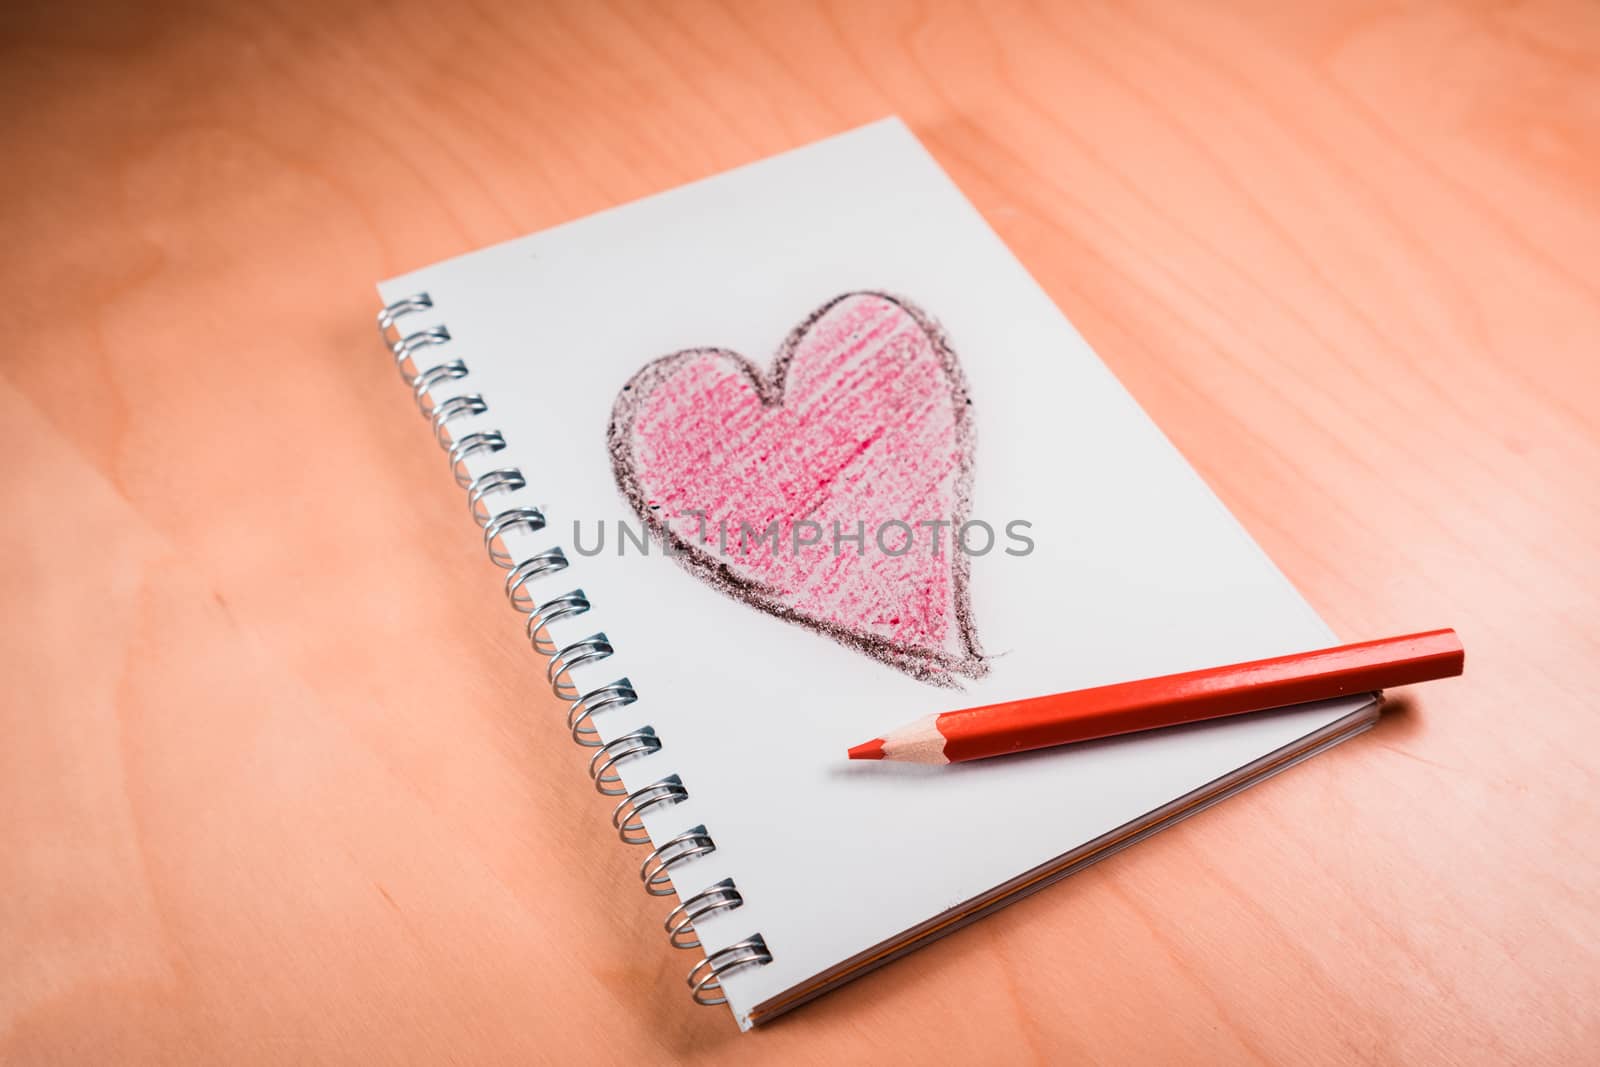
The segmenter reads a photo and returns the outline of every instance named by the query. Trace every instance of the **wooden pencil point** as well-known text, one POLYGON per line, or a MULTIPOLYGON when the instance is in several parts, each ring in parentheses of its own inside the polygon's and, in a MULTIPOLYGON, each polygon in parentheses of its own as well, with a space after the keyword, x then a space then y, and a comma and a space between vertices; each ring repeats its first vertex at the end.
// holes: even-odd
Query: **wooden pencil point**
POLYGON ((884 740, 880 738, 875 738, 848 749, 848 758, 855 760, 880 760, 884 758, 884 740))

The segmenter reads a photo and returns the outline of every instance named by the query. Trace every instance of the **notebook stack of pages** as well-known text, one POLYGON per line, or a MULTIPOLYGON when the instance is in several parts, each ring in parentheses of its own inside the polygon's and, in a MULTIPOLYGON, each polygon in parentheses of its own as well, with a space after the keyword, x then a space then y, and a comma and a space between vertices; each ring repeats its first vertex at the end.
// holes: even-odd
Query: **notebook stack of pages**
POLYGON ((517 616, 532 638, 527 677, 570 702, 574 788, 586 788, 585 765, 621 806, 594 830, 637 843, 645 875, 615 892, 660 892, 663 928, 639 934, 673 940, 695 1000, 727 1004, 742 1029, 763 1022, 1372 725, 1377 705, 1371 695, 952 767, 846 761, 846 746, 926 714, 1330 646, 1334 636, 1127 393, 901 122, 889 119, 775 158, 382 283, 384 339, 469 501, 517 616))

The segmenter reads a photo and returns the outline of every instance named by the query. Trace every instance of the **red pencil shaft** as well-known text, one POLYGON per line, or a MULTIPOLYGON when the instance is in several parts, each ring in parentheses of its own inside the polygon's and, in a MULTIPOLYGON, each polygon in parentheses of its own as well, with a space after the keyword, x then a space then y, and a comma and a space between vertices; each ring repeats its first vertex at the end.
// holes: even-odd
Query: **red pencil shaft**
POLYGON ((954 763, 1361 693, 1461 674, 1464 666, 1464 652, 1455 631, 1447 629, 1214 668, 945 713, 935 723, 946 740, 944 755, 954 763))

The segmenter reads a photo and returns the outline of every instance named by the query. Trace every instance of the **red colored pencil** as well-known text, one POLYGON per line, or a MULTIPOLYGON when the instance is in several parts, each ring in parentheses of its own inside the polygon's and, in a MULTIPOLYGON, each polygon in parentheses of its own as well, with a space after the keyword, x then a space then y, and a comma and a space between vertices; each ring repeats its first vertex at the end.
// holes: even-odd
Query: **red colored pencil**
POLYGON ((848 750, 850 759, 882 759, 931 764, 966 761, 1265 710, 1458 675, 1464 670, 1464 650, 1454 630, 1446 629, 1379 640, 927 716, 848 750))

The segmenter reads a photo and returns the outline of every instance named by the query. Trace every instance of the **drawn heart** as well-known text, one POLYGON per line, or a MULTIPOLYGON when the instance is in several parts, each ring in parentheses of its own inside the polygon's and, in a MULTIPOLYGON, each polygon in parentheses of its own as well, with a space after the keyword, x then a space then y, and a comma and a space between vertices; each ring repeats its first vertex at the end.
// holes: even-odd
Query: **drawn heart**
POLYGON ((711 348, 681 351, 646 364, 623 388, 614 406, 608 439, 617 484, 640 519, 679 562, 715 588, 781 618, 809 627, 927 682, 956 687, 953 675, 981 677, 988 668, 977 644, 967 594, 967 557, 953 548, 952 533, 967 519, 972 468, 971 401, 955 355, 932 319, 904 299, 870 291, 844 294, 818 309, 787 337, 767 374, 733 351, 711 348))

